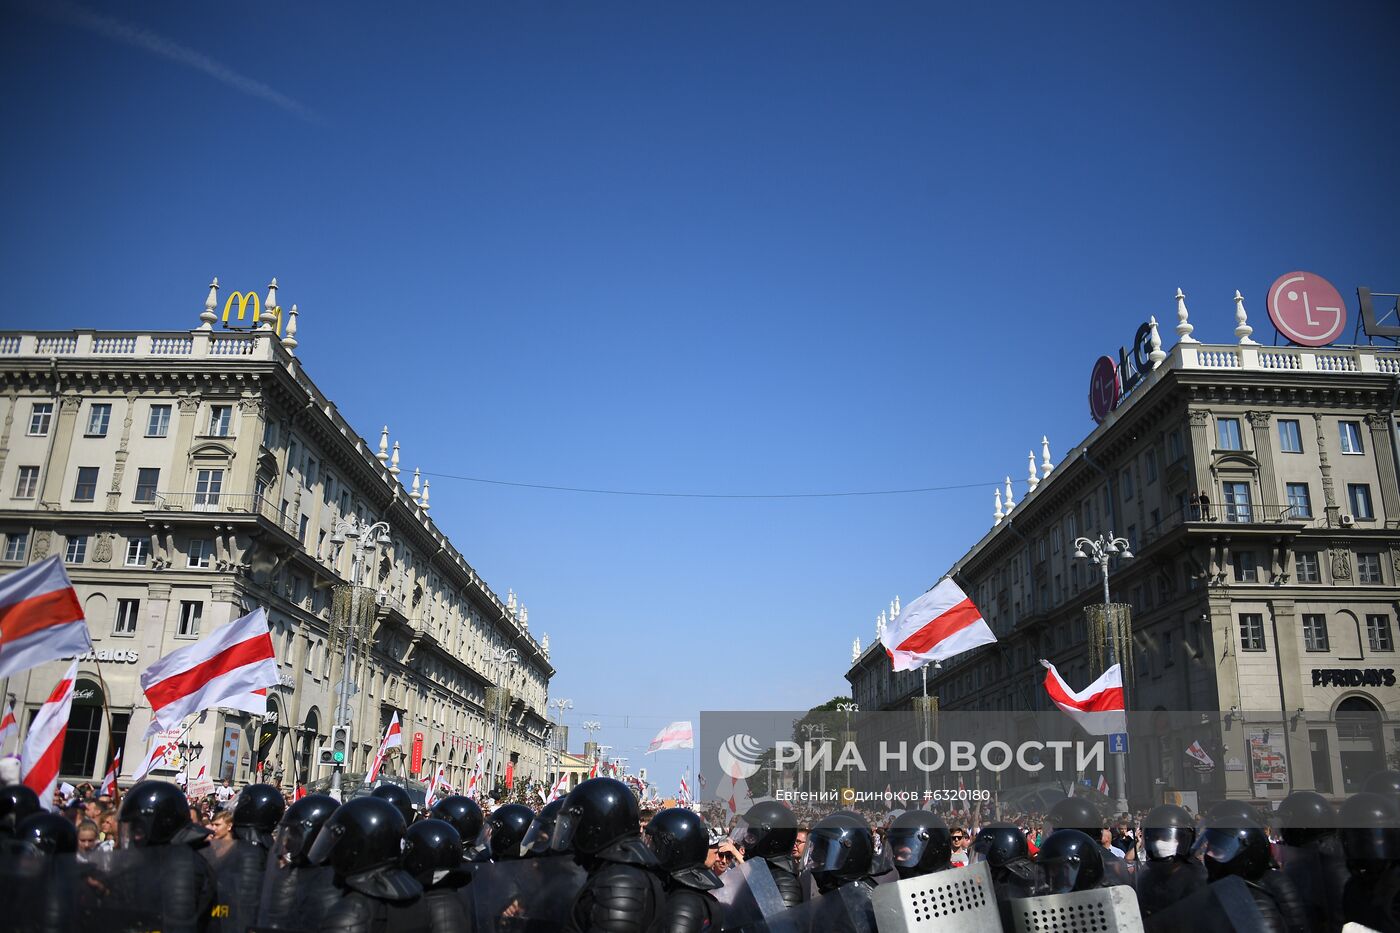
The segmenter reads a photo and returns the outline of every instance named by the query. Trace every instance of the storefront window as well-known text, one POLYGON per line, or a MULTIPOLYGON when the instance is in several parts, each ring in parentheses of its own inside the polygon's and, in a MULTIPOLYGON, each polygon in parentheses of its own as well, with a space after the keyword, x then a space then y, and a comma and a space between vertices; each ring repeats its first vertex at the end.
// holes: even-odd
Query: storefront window
POLYGON ((69 776, 88 778, 93 776, 96 765, 96 758, 103 725, 103 694, 98 683, 86 677, 79 677, 75 683, 71 710, 61 758, 60 773, 69 776))

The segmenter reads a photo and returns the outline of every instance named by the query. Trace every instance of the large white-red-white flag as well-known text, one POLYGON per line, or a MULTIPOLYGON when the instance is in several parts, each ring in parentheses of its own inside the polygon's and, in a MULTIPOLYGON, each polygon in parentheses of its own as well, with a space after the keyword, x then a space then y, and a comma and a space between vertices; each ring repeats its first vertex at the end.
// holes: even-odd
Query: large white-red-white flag
POLYGON ((677 721, 666 726, 652 739, 646 754, 662 750, 683 749, 693 749, 693 729, 691 721, 677 721))
POLYGON ((917 669, 931 662, 940 661, 983 645, 996 643, 995 636, 972 601, 950 577, 941 581, 933 588, 904 607, 897 619, 885 630, 882 643, 891 659, 894 671, 917 669))
POLYGON ((397 712, 395 712, 378 749, 369 771, 366 776, 365 783, 370 784, 377 778, 390 748, 402 747, 402 737, 401 728, 397 712))
POLYGON ((0 718, 0 753, 2 753, 9 740, 17 734, 18 729, 12 703, 7 701, 5 705, 3 714, 0 718))
POLYGON ((473 770, 469 778, 466 790, 466 796, 476 799, 478 788, 484 765, 484 744, 478 743, 476 747, 476 752, 473 770))
POLYGON ((1110 787, 1104 775, 1100 774, 1095 785, 1095 788, 1098 793, 1104 796, 1108 796, 1110 793, 1110 787))
POLYGON ((52 810, 54 792, 57 786, 62 754, 74 691, 78 662, 74 660, 37 713, 28 730, 21 755, 21 782, 34 791, 43 806, 52 810))
POLYGON ((173 741, 165 740, 156 735, 150 742, 146 756, 133 776, 133 782, 139 782, 147 777, 154 768, 164 766, 171 761, 177 752, 173 741))
POLYGON ((59 555, 55 555, 0 579, 0 678, 47 662, 82 654, 93 648, 82 608, 76 592, 66 574, 59 555))
POLYGON ((568 774, 561 772, 553 786, 545 802, 547 804, 564 796, 567 792, 568 774))
POLYGON ((439 762, 425 791, 425 800, 424 805, 425 809, 431 808, 436 801, 439 788, 445 784, 445 770, 443 765, 439 762))
POLYGON ((692 802, 690 788, 686 779, 686 774, 684 771, 680 779, 678 795, 678 804, 681 806, 689 806, 692 802))
POLYGON ((1117 664, 1110 667, 1093 683, 1081 691, 1074 691, 1065 683, 1052 663, 1042 659, 1041 663, 1047 670, 1044 686, 1056 706, 1076 721, 1085 732, 1091 735, 1107 735, 1127 732, 1125 707, 1120 668, 1117 664))
POLYGON ((111 764, 99 787, 98 796, 115 796, 121 763, 121 749, 118 748, 111 764))
POLYGON ((277 685, 280 677, 264 608, 260 608, 213 631, 208 637, 159 659, 140 674, 140 682, 152 709, 152 721, 147 737, 163 729, 177 728, 185 717, 195 712, 241 700, 254 691, 277 685))

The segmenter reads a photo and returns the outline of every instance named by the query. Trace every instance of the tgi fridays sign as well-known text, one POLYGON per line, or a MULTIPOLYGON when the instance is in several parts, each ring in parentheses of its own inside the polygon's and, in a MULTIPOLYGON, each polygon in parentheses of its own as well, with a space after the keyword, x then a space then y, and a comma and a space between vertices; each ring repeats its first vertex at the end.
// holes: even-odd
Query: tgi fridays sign
POLYGON ((1096 423, 1101 423, 1142 380, 1151 369, 1151 325, 1145 322, 1138 329, 1130 347, 1120 347, 1117 361, 1107 356, 1100 357, 1093 367, 1089 392, 1090 412, 1096 423))

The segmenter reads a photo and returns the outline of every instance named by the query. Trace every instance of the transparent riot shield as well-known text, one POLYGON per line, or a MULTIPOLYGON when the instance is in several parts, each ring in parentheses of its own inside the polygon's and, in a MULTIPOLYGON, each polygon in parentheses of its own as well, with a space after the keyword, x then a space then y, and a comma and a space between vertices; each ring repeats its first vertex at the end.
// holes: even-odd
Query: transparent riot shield
POLYGON ((1124 884, 1065 894, 1049 895, 1008 901, 1006 906, 1016 933, 1038 933, 1050 929, 1063 933, 1143 933, 1144 928, 1134 890, 1124 884))
POLYGON ((262 893, 255 930, 314 931, 318 929, 330 907, 340 896, 340 891, 335 888, 333 880, 334 872, 329 866, 284 866, 275 858, 270 858, 263 882, 262 893))
POLYGON ((207 877, 207 867, 200 863, 200 856, 187 846, 158 846, 147 848, 92 852, 78 867, 78 880, 74 906, 77 923, 75 930, 108 930, 123 933, 152 933, 169 930, 191 933, 207 923, 210 901, 199 897, 194 884, 185 882, 196 877, 207 877))
POLYGON ((257 923, 269 858, 268 850, 247 841, 235 841, 232 845, 209 859, 216 879, 217 900, 210 914, 221 921, 221 929, 240 933, 257 923))
POLYGON ((760 927, 745 927, 745 933, 765 929, 770 933, 875 933, 877 928, 872 901, 872 889, 864 884, 849 884, 767 918, 760 927))
POLYGON ((13 930, 23 933, 66 933, 82 928, 81 915, 77 908, 81 872, 75 855, 47 856, 21 846, 11 850, 0 852, 0 929, 13 930))
POLYGON ((878 933, 939 933, 955 931, 959 933, 1002 933, 1003 929, 988 862, 976 862, 964 868, 955 868, 876 887, 871 897, 878 933))
POLYGON ((543 857, 508 861, 483 865, 475 871, 470 882, 460 892, 474 922, 473 930, 479 933, 549 933, 568 928, 572 906, 586 879, 586 872, 570 857, 543 857))
POLYGON ((723 887, 712 892, 718 902, 723 905, 722 930, 735 930, 760 925, 767 918, 782 912, 785 905, 766 861, 757 858, 739 864, 727 870, 720 877, 723 887))
POLYGON ((1264 928, 1264 918, 1245 882, 1237 877, 1228 877, 1215 882, 1168 908, 1152 914, 1145 922, 1146 933, 1177 933, 1182 930, 1189 930, 1193 933, 1251 933, 1264 928))

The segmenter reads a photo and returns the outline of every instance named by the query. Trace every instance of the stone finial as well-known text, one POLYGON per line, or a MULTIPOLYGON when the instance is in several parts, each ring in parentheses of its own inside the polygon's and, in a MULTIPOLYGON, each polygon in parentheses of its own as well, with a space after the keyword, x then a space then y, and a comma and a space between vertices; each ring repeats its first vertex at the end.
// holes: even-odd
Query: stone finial
POLYGON ((420 499, 420 470, 415 468, 412 480, 411 488, 409 492, 409 498, 416 502, 420 499))
POLYGON ((528 607, 524 606, 523 601, 520 606, 520 621, 521 627, 528 632, 529 624, 528 607))
POLYGON ((430 508, 429 499, 429 491, 430 483, 425 481, 423 487, 419 503, 421 509, 426 512, 430 508))
POLYGON ((517 597, 512 588, 508 589, 507 609, 512 616, 516 615, 517 603, 517 597))
POLYGON ((389 430, 386 424, 382 428, 378 450, 376 457, 381 463, 385 463, 388 459, 389 453, 389 430))
POLYGON ((892 621, 898 618, 901 613, 901 607, 900 598, 897 594, 894 600, 894 610, 891 617, 892 621))
POLYGON ((1013 497, 1013 490, 1012 483, 1008 475, 1005 479, 1005 491, 1004 500, 1006 513, 1009 514, 1016 504, 1013 497))
POLYGON ((199 330, 211 330, 217 319, 216 310, 217 306, 219 285, 218 278, 214 277, 210 283, 208 296, 203 310, 200 315, 201 323, 199 330))
POLYGON ((1189 314, 1185 301, 1185 296, 1182 289, 1178 288, 1175 296, 1177 304, 1177 315, 1178 321, 1176 328, 1179 343, 1198 343, 1200 342, 1191 336, 1194 328, 1189 321, 1189 314))
POLYGON ((1030 451, 1028 454, 1028 492, 1034 492, 1039 483, 1039 479, 1034 452, 1030 451))
POLYGON ((278 288, 277 280, 274 276, 268 287, 268 291, 260 317, 258 330, 265 331, 271 331, 273 327, 273 321, 276 313, 277 303, 276 293, 278 288))
POLYGON ((1003 509, 1000 488, 994 490, 995 507, 994 516, 995 519, 994 524, 999 525, 1005 516, 1003 509))
POLYGON ((1251 339, 1253 328, 1247 322, 1247 313, 1244 306, 1244 300, 1240 291, 1236 290, 1234 300, 1236 308, 1235 313, 1236 323, 1235 332, 1239 345, 1257 345, 1257 342, 1251 339))
POLYGON ((859 660, 861 653, 861 645, 859 637, 856 637, 853 642, 852 649, 852 655, 851 660, 853 664, 859 660))
POLYGON ((1153 369, 1158 368, 1168 355, 1162 348, 1158 322, 1153 315, 1149 320, 1150 333, 1149 342, 1149 360, 1153 369))
POLYGON ((296 337, 298 318, 298 309, 295 303, 292 307, 287 321, 285 335, 280 342, 285 350, 286 349, 289 355, 294 355, 294 352, 299 342, 296 337))
POLYGON ((877 617, 876 624, 876 638, 878 642, 883 642, 886 632, 886 623, 883 613, 877 617))
POLYGON ((399 466, 400 456, 400 446, 399 442, 394 442, 392 446, 392 452, 390 460, 389 472, 396 477, 401 471, 399 466))
POLYGON ((1051 459, 1048 437, 1043 435, 1041 449, 1042 454, 1041 469, 1042 479, 1047 478, 1052 472, 1054 465, 1051 459))
POLYGON ((540 643, 542 652, 548 659, 550 650, 550 637, 548 633, 544 633, 540 643))

